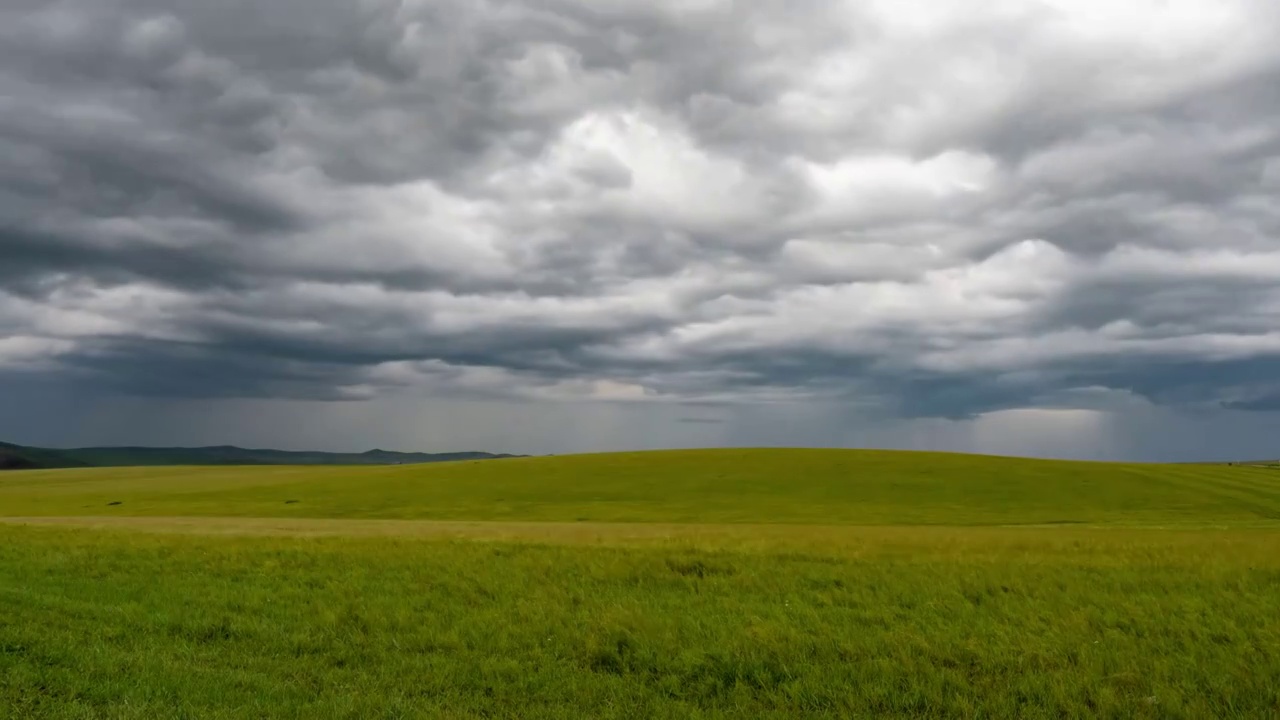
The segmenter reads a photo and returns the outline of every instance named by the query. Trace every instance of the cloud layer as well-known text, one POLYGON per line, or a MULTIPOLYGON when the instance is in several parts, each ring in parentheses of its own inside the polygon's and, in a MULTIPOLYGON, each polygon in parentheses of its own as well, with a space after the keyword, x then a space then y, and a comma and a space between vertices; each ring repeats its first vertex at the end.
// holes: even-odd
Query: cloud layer
POLYGON ((957 418, 1021 408, 1105 408, 1137 396, 1156 406, 1280 410, 1280 43, 1280 6, 1268 0, 774 2, 291 0, 264 3, 167 0, 12 0, 0 7, 0 374, 144 396, 345 400, 401 395, 718 404, 819 401, 888 417, 957 418))

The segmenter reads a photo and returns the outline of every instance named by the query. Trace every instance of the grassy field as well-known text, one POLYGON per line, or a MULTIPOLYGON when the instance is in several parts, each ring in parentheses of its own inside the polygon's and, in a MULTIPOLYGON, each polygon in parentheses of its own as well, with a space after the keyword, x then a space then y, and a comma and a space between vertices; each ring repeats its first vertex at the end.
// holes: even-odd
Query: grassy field
POLYGON ((393 468, 288 468, 23 471, 0 476, 0 630, 0 718, 956 717, 1279 718, 1280 704, 1280 473, 1265 468, 1087 464, 939 455, 821 451, 721 451, 544 458, 393 468))
POLYGON ((926 453, 823 450, 723 450, 589 455, 382 467, 223 467, 84 469, 12 472, 0 475, 0 515, 102 515, 372 518, 463 520, 727 523, 910 524, 982 525, 1005 524, 1280 524, 1280 472, 1269 468, 1216 465, 1157 465, 1086 463, 926 453))

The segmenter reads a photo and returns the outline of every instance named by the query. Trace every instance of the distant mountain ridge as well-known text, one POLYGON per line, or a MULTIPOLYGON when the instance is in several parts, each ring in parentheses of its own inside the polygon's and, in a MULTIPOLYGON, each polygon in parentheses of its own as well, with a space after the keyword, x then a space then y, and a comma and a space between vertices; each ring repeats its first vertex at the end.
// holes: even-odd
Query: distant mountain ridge
POLYGON ((360 453, 342 453, 315 451, 286 451, 270 449, 250 449, 227 445, 203 447, 96 447, 65 449, 54 449, 23 446, 0 442, 0 470, 13 469, 179 465, 376 465, 409 464, 516 457, 509 454, 478 452, 425 453, 417 452, 400 452, 375 449, 360 453))

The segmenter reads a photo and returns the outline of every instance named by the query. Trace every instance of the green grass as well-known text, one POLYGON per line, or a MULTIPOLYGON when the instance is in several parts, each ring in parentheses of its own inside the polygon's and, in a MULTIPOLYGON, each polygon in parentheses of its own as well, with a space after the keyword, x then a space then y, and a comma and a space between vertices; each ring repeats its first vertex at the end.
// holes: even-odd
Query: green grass
POLYGON ((1216 465, 1124 465, 922 453, 825 450, 724 450, 595 455, 380 467, 103 468, 12 472, 0 475, 0 515, 194 515, 219 516, 721 523, 922 524, 972 525, 1068 523, 1109 524, 1280 524, 1280 475, 1265 468, 1216 465))
POLYGON ((278 717, 282 718, 477 717, 1035 717, 1267 718, 1280 707, 1280 535, 1267 531, 924 530, 919 534, 863 530, 837 551, 824 544, 782 551, 700 548, 679 542, 630 547, 371 539, 215 538, 6 527, 0 531, 0 701, 12 718, 278 717))
POLYGON ((192 468, 13 472, 0 479, 0 591, 0 718, 858 718, 1280 718, 1280 477, 1274 470, 1221 466, 1108 465, 940 455, 822 451, 721 451, 567 457, 392 468, 192 468))

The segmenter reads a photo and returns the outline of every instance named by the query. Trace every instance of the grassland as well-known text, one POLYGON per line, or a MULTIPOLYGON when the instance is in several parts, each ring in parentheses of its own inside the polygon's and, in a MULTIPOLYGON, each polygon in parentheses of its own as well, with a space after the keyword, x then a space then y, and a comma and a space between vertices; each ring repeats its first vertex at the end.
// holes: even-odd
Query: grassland
POLYGON ((812 451, 721 451, 525 459, 393 468, 130 469, 14 472, 0 477, 0 615, 0 717, 36 718, 925 717, 1280 718, 1280 473, 1267 468, 1086 464, 938 455, 812 451))
POLYGON ((821 450, 724 450, 611 454, 378 467, 200 467, 49 470, 0 474, 0 515, 233 516, 463 520, 730 523, 999 525, 1036 524, 1280 525, 1280 472, 1261 467, 1084 463, 928 453, 821 450))

